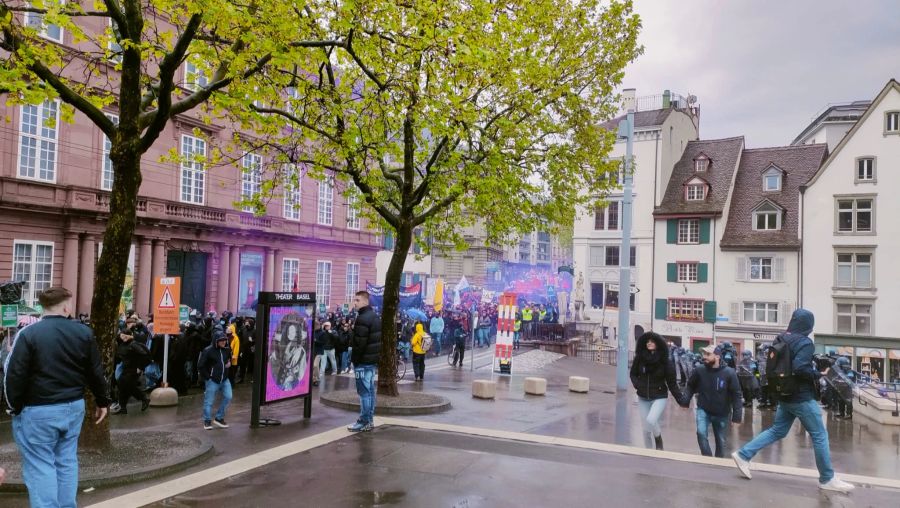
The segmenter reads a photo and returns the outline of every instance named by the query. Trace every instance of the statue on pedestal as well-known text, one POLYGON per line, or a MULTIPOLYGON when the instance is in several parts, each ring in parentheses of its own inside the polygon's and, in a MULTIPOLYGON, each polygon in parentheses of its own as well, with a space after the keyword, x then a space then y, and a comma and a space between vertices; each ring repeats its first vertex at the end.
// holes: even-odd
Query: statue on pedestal
POLYGON ((583 273, 579 272, 576 284, 574 299, 575 309, 575 321, 589 320, 584 311, 585 307, 585 302, 583 273))

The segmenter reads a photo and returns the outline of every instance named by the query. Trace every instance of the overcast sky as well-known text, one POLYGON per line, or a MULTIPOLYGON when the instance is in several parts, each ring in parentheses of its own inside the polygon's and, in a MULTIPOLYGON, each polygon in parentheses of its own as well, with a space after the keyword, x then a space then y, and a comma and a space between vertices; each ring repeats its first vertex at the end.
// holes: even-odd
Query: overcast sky
POLYGON ((696 94, 700 108, 700 136, 706 140, 744 134, 748 148, 787 145, 829 103, 873 98, 891 78, 900 79, 900 0, 635 0, 636 9, 644 21, 640 39, 646 50, 626 71, 623 88, 637 88, 637 96, 660 94, 666 88, 683 95, 696 94))

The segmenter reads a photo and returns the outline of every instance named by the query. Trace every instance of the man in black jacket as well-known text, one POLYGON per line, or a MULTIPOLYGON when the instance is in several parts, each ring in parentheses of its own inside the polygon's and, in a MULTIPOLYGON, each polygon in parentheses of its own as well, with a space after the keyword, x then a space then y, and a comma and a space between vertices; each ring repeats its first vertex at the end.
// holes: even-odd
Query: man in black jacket
POLYGON ((22 470, 32 506, 76 506, 78 478, 77 444, 85 414, 84 387, 88 385, 98 405, 93 417, 98 425, 106 416, 109 403, 106 380, 98 348, 91 329, 75 320, 67 319, 74 309, 71 292, 61 287, 51 287, 40 294, 39 300, 44 309, 43 320, 21 329, 9 358, 5 379, 7 400, 13 416, 12 429, 22 460, 22 470))
POLYGON ((120 332, 117 342, 116 361, 122 363, 122 371, 120 376, 117 380, 119 409, 113 414, 127 414, 127 404, 132 396, 142 402, 141 410, 146 411, 150 404, 150 400, 146 393, 139 386, 139 379, 144 370, 152 361, 151 353, 144 344, 135 340, 134 335, 136 319, 130 316, 126 321, 125 331, 120 332))
POLYGON ((712 456, 708 438, 708 427, 712 425, 716 446, 715 457, 724 457, 725 441, 729 415, 733 424, 738 425, 742 419, 742 403, 741 386, 734 369, 723 364, 720 356, 721 348, 711 345, 702 348, 703 365, 694 370, 684 390, 682 399, 678 401, 681 406, 688 407, 693 394, 697 394, 696 424, 698 443, 703 456, 712 456))
POLYGON ((372 308, 369 304, 369 293, 365 291, 360 291, 355 294, 353 301, 354 308, 358 310, 358 316, 355 322, 351 341, 352 353, 351 353, 357 390, 360 398, 360 418, 353 424, 347 428, 352 432, 366 432, 372 430, 374 421, 374 413, 376 398, 375 376, 380 356, 382 335, 381 318, 372 308))
POLYGON ((209 430, 213 429, 213 424, 220 428, 228 428, 229 426, 224 419, 226 411, 232 399, 232 388, 228 375, 231 364, 232 355, 227 336, 221 327, 217 326, 212 330, 213 344, 204 349, 200 356, 198 363, 198 371, 205 388, 202 416, 204 429, 209 430), (214 419, 211 419, 212 409, 218 392, 222 392, 222 401, 214 419))

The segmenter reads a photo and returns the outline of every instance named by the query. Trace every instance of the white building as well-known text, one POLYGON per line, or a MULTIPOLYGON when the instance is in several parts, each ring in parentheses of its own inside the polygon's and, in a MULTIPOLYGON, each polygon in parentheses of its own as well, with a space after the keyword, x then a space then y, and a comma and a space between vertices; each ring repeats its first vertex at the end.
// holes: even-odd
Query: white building
MULTIPOLYGON (((634 89, 625 91, 626 100, 625 108, 636 108, 633 150, 634 159, 633 220, 631 239, 631 251, 626 258, 632 265, 632 283, 637 293, 632 295, 632 307, 630 333, 631 339, 649 329, 651 324, 653 267, 654 208, 661 200, 674 165, 690 141, 697 139, 699 130, 698 110, 689 106, 684 98, 665 93, 661 96, 635 98, 634 89)), ((579 326, 590 327, 600 326, 604 337, 614 338, 618 321, 618 291, 611 291, 610 284, 619 284, 619 266, 625 254, 620 252, 622 219, 622 190, 617 188, 608 195, 608 207, 592 210, 582 210, 576 217, 573 236, 573 258, 576 281, 581 274, 584 279, 584 291, 587 321, 579 326)), ((624 140, 619 140, 609 156, 624 158, 626 149, 624 140)), ((624 115, 607 122, 606 128, 616 130, 624 115)))
POLYGON ((834 150, 837 145, 871 104, 870 100, 862 100, 846 103, 830 104, 819 114, 813 120, 793 141, 791 145, 801 145, 823 143, 827 145, 829 151, 834 150))
MULTIPOLYGON (((432 274, 432 262, 431 255, 422 255, 422 249, 413 242, 404 265, 403 276, 401 280, 401 287, 405 287, 420 281, 425 284, 426 279, 432 274)), ((392 234, 385 234, 380 237, 383 244, 381 249, 376 255, 375 261, 376 267, 376 281, 370 281, 376 285, 384 285, 391 258, 393 253, 394 243, 394 238, 392 234)))
POLYGON ((900 378, 900 282, 900 228, 895 221, 900 214, 900 200, 896 197, 900 184, 900 173, 896 169, 900 163, 900 83, 891 80, 837 146, 803 191, 801 201, 803 221, 802 289, 801 303, 816 314, 816 347, 829 351, 836 350, 852 356, 854 369, 876 373, 883 380, 900 378))

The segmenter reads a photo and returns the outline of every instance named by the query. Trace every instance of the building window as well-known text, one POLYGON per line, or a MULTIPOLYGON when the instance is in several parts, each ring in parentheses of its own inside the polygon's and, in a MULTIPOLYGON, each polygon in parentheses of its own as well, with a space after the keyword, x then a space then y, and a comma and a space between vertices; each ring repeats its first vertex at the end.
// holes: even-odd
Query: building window
POLYGON ((118 42, 120 35, 116 22, 110 17, 109 24, 109 41, 107 46, 109 53, 109 59, 114 63, 121 63, 123 56, 123 49, 118 42))
POLYGON ((705 199, 706 195, 706 185, 702 184, 692 184, 686 186, 686 200, 691 201, 701 201, 705 199))
POLYGON ((836 318, 837 324, 836 329, 837 333, 856 334, 870 334, 872 331, 872 305, 868 303, 836 303, 836 318))
MULTIPOLYGON (((44 23, 42 13, 26 12, 25 15, 25 25, 38 31, 39 35, 44 38, 60 43, 63 43, 63 31, 61 27, 57 25, 44 23)), ((45 6, 53 1, 51 0, 44 2, 44 8, 45 6)), ((37 7, 33 2, 31 7, 37 7)), ((64 1, 60 1, 59 4, 63 5, 64 1)))
MULTIPOLYGON (((247 202, 255 199, 259 195, 262 181, 262 160, 261 156, 247 151, 242 158, 242 190, 241 197, 243 201, 247 202)), ((245 204, 243 208, 244 212, 254 212, 256 207, 252 204, 245 204)))
POLYGON ((16 281, 21 281, 25 283, 23 289, 23 297, 27 305, 34 305, 38 300, 40 293, 49 288, 52 284, 53 254, 54 247, 52 242, 29 242, 15 240, 13 247, 13 256, 12 279, 16 281))
POLYGON ((612 201, 608 203, 607 207, 599 207, 595 209, 595 230, 607 230, 612 231, 619 230, 621 208, 619 201, 612 201))
POLYGON ((668 309, 668 320, 699 321, 703 321, 703 301, 690 299, 670 299, 668 309))
POLYGON ((838 199, 838 232, 846 233, 873 232, 873 218, 874 214, 873 205, 873 199, 870 198, 858 199, 838 199))
MULTIPOLYGON (((109 138, 103 133, 103 151, 101 179, 101 190, 110 191, 112 189, 114 178, 114 172, 112 163, 110 158, 111 142, 109 138)), ((105 114, 116 126, 119 122, 119 116, 111 114, 105 114)))
POLYGON ((57 145, 58 129, 58 112, 59 102, 55 100, 49 100, 37 105, 25 105, 21 106, 20 152, 18 177, 51 182, 56 182, 57 145))
POLYGON ((750 280, 765 281, 773 280, 773 258, 769 257, 749 257, 749 276, 750 280))
POLYGON ((620 262, 620 250, 619 246, 606 246, 605 251, 605 266, 619 266, 620 262))
POLYGON ((768 192, 781 191, 782 173, 778 168, 773 167, 764 174, 763 179, 763 187, 764 191, 768 192))
POLYGON ((302 176, 295 165, 289 165, 285 170, 283 209, 283 217, 290 220, 300 220, 301 216, 300 208, 301 200, 301 186, 302 176))
POLYGON ((636 255, 636 247, 631 245, 630 250, 630 266, 635 268, 636 264, 636 260, 637 256, 636 255))
MULTIPOLYGON (((604 286, 606 287, 605 300, 605 307, 617 309, 619 308, 619 291, 617 290, 611 289, 611 287, 617 287, 617 284, 607 284, 604 286)), ((635 294, 630 292, 629 293, 629 306, 632 311, 635 309, 635 294)))
POLYGON ((900 132, 900 112, 894 111, 885 113, 885 133, 896 133, 900 132))
POLYGON ((361 226, 358 207, 359 203, 358 195, 353 191, 347 197, 347 229, 359 230, 361 226))
POLYGON ((182 135, 181 152, 182 163, 181 180, 181 201, 187 203, 204 204, 205 174, 204 162, 206 158, 206 142, 202 139, 187 135, 182 135))
POLYGON ((698 263, 677 263, 677 282, 698 282, 698 263))
POLYGON ((764 202, 753 211, 753 229, 759 231, 772 231, 781 229, 781 209, 768 202, 764 202))
POLYGON ((359 283, 360 263, 347 263, 346 284, 346 301, 351 302, 355 294, 359 289, 359 283))
POLYGON ((694 172, 705 172, 708 170, 710 162, 709 158, 702 154, 701 156, 694 160, 694 172))
POLYGON ((282 283, 282 291, 297 292, 299 291, 299 269, 300 263, 299 259, 289 258, 283 258, 282 283))
POLYGON ((204 70, 202 69, 196 64, 188 60, 185 64, 185 87, 190 90, 195 91, 204 88, 208 85, 208 78, 204 70))
POLYGON ((778 304, 770 302, 743 302, 743 322, 752 323, 778 324, 778 304))
POLYGON ((605 247, 601 246, 590 246, 590 266, 604 266, 605 262, 605 247))
POLYGON ((317 303, 321 305, 324 304, 326 308, 330 305, 331 273, 332 265, 331 261, 317 261, 316 278, 316 287, 317 303))
POLYGON ((699 219, 680 219, 678 222, 678 244, 698 244, 700 235, 699 232, 699 219))
POLYGON ((864 157, 856 159, 856 182, 871 182, 875 180, 875 157, 864 157))
POLYGON ((333 181, 332 177, 328 177, 325 181, 319 181, 318 203, 318 224, 331 226, 333 223, 333 181))
POLYGON ((868 289, 872 287, 873 279, 873 266, 872 253, 839 253, 837 256, 837 269, 836 286, 843 288, 851 288, 868 289))

